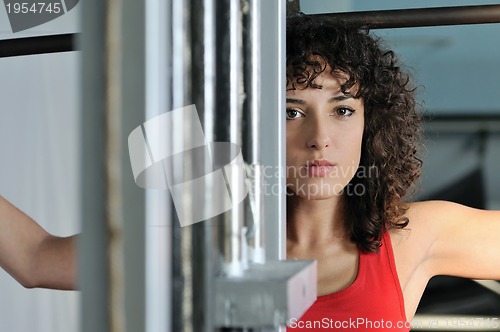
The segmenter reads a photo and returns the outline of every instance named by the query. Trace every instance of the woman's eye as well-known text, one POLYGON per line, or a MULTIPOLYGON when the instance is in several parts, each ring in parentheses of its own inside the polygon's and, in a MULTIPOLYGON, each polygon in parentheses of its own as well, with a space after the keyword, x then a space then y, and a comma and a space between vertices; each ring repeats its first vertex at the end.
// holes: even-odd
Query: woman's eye
POLYGON ((299 118, 303 116, 303 114, 297 110, 295 109, 286 109, 286 119, 289 120, 299 118))
POLYGON ((355 111, 351 109, 346 107, 341 107, 335 110, 335 114, 341 117, 350 117, 354 112, 355 111))

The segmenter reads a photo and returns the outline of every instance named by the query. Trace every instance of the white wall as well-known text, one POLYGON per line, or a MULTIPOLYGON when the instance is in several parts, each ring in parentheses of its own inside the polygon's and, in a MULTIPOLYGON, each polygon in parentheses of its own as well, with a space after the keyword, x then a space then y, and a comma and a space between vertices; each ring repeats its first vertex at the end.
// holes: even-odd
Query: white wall
MULTIPOLYGON (((7 58, 0 58, 0 194, 27 213, 52 234, 64 236, 76 233, 80 230, 79 205, 79 104, 78 69, 79 56, 78 52, 7 58)), ((74 292, 34 289, 25 289, 0 268, 0 331, 17 332, 31 331, 44 332, 73 332, 79 330, 79 292, 74 292)))
MULTIPOLYGON (((80 231, 79 202, 79 111, 79 52, 65 53, 7 58, 0 59, 0 194, 27 213, 52 234, 64 236, 80 231)), ((79 293, 75 291, 61 291, 37 289, 25 289, 0 268, 0 331, 13 332, 35 331, 40 332, 70 332, 79 331, 79 293)), ((66 14, 50 22, 22 32, 12 33, 3 3, 0 7, 0 39, 79 32, 81 4, 66 14)))

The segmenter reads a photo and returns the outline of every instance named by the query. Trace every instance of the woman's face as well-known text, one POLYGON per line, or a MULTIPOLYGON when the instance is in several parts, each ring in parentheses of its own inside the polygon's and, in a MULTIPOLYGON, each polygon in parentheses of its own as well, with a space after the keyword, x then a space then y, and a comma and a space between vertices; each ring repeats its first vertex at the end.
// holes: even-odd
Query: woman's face
MULTIPOLYGON (((322 85, 321 89, 310 87, 306 89, 287 90, 286 97, 286 139, 287 187, 299 196, 308 199, 324 199, 339 195, 353 177, 359 166, 364 123, 364 105, 362 99, 355 99, 349 94, 342 94, 340 85, 345 82, 332 76, 329 70, 325 71, 315 79, 315 83, 322 85)), ((356 92, 356 85, 350 91, 353 96, 356 92)))

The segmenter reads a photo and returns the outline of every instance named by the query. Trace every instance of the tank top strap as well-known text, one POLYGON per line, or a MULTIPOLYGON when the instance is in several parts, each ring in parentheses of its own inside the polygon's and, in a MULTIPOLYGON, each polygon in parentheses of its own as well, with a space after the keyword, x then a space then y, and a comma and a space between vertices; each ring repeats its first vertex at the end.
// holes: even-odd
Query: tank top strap
POLYGON ((397 271, 392 243, 389 231, 384 231, 382 239, 382 246, 381 251, 383 251, 388 261, 391 273, 398 295, 402 318, 406 319, 406 315, 403 294, 397 271))

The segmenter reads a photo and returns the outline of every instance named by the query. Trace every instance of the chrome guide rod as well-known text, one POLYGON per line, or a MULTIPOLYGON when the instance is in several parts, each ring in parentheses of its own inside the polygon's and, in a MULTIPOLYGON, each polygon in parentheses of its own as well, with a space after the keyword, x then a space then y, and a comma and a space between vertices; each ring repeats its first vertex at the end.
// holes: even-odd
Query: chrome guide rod
MULTIPOLYGON (((191 41, 192 71, 191 77, 192 83, 192 101, 196 106, 203 130, 206 143, 215 141, 214 136, 215 106, 215 80, 216 76, 215 67, 215 4, 215 0, 196 0, 191 2, 191 41)), ((219 217, 214 217, 192 225, 192 251, 193 311, 192 318, 194 331, 214 332, 213 323, 214 309, 213 300, 216 295, 213 286, 218 261, 215 256, 218 251, 217 242, 217 223, 222 222, 219 217)), ((203 210, 206 216, 210 215, 214 205, 211 201, 213 197, 221 196, 217 192, 213 178, 205 177, 204 183, 205 187, 204 195, 205 199, 203 210)), ((202 163, 206 172, 213 169, 213 156, 210 150, 206 149, 202 159, 197 160, 198 168, 202 163)))
MULTIPOLYGON (((193 291, 193 278, 192 269, 194 264, 192 246, 192 226, 181 227, 177 217, 180 212, 184 218, 191 219, 193 209, 192 198, 185 192, 182 196, 182 207, 177 209, 173 216, 173 276, 172 315, 173 320, 172 331, 193 332, 193 308, 194 304, 193 291)), ((192 18, 191 1, 187 0, 172 0, 172 110, 192 104, 192 82, 191 78, 192 62, 192 44, 190 23, 192 18)), ((191 131, 191 123, 181 115, 175 116, 173 121, 176 125, 172 129, 170 140, 173 147, 183 147, 189 138, 191 131)), ((189 177, 193 168, 192 159, 189 155, 181 160, 175 160, 172 166, 172 171, 174 178, 181 179, 189 177)))
POLYGON ((252 136, 251 138, 254 143, 252 147, 252 162, 256 162, 255 183, 253 187, 255 200, 253 213, 255 225, 255 231, 253 247, 253 254, 250 258, 256 263, 265 263, 265 242, 264 211, 264 205, 263 200, 264 196, 263 187, 264 175, 262 171, 261 153, 260 145, 262 141, 262 137, 260 133, 262 105, 261 104, 261 83, 262 79, 260 46, 261 42, 260 14, 261 10, 261 0, 250 0, 250 11, 251 26, 250 26, 252 42, 251 43, 251 61, 252 67, 251 76, 251 98, 250 96, 252 118, 251 127, 252 136))
POLYGON ((249 192, 249 204, 244 206, 249 210, 245 215, 248 219, 246 224, 248 228, 247 240, 248 244, 248 260, 255 263, 265 263, 265 240, 263 194, 264 196, 264 175, 262 169, 262 161, 260 148, 261 138, 260 128, 261 124, 261 52, 260 48, 261 40, 260 20, 261 0, 249 0, 242 3, 245 5, 242 9, 244 17, 243 23, 244 43, 244 71, 245 93, 243 130, 244 134, 243 141, 243 151, 247 165, 247 181, 249 192))
POLYGON ((286 1, 262 1, 260 18, 261 40, 261 73, 266 77, 261 82, 261 116, 267 120, 261 122, 261 136, 266 139, 260 141, 262 163, 265 170, 265 182, 264 207, 266 260, 277 260, 286 259, 286 226, 285 203, 285 152, 286 147, 285 134, 285 116, 280 110, 285 110, 285 57, 286 1))
MULTIPOLYGON (((214 123, 216 141, 230 142, 240 147, 242 146, 242 113, 243 91, 242 60, 242 19, 239 0, 221 0, 216 2, 216 13, 216 92, 215 99, 216 105, 214 123)), ((243 254, 243 204, 234 204, 229 211, 220 216, 221 220, 216 222, 219 229, 220 239, 219 244, 222 255, 222 273, 228 276, 241 276, 245 268, 243 254)), ((236 172, 224 172, 225 180, 229 185, 233 193, 242 190, 239 186, 236 172)))
MULTIPOLYGON (((279 111, 285 109, 285 101, 286 51, 285 47, 286 33, 286 1, 262 1, 260 11, 260 25, 261 75, 266 72, 266 79, 261 81, 261 100, 260 111, 266 119, 261 125, 262 137, 266 137, 266 142, 260 141, 263 167, 272 169, 273 176, 266 176, 267 172, 263 174, 266 193, 263 195, 264 217, 265 249, 266 261, 286 260, 286 204, 285 200, 286 184, 284 180, 286 164, 285 116, 279 111), (280 193, 275 194, 274 190, 280 193)), ((285 332, 287 327, 275 327, 276 331, 285 332)), ((297 0, 295 8, 301 8, 297 0)))
MULTIPOLYGON (((203 10, 203 60, 202 62, 204 75, 203 80, 204 93, 203 100, 203 117, 202 121, 205 134, 208 141, 215 141, 214 124, 214 119, 216 104, 216 14, 216 2, 219 0, 202 0, 203 10)), ((199 331, 210 332, 214 331, 214 322, 215 310, 214 299, 216 295, 215 291, 214 282, 215 275, 220 271, 218 256, 219 250, 219 241, 216 223, 222 221, 217 217, 204 221, 202 225, 204 232, 203 245, 204 251, 203 288, 203 302, 200 302, 202 312, 198 320, 201 323, 197 325, 199 331)))
MULTIPOLYGON (((146 204, 145 208, 146 230, 146 326, 145 332, 167 331, 172 330, 172 242, 173 212, 173 205, 167 190, 146 190, 146 204)), ((172 44, 171 25, 171 7, 168 2, 161 0, 148 0, 144 3, 146 7, 145 36, 145 53, 146 61, 145 66, 146 120, 151 119, 169 110, 171 102, 171 83, 169 79, 171 71, 171 48, 172 44)))
MULTIPOLYGON (((229 62, 229 75, 230 89, 229 93, 230 105, 229 111, 230 113, 230 141, 242 147, 242 110, 244 97, 243 74, 242 21, 241 4, 239 0, 231 0, 229 3, 229 43, 230 47, 229 62)), ((224 267, 225 273, 229 276, 237 276, 242 275, 247 263, 245 260, 243 249, 243 236, 245 235, 243 231, 244 220, 243 205, 234 205, 230 211, 230 219, 226 225, 226 239, 229 240, 228 247, 230 250, 226 256, 226 263, 224 267), (229 239, 227 237, 229 233, 229 239)), ((231 172, 231 178, 227 178, 231 186, 231 190, 241 192, 240 184, 237 172, 231 172)))

